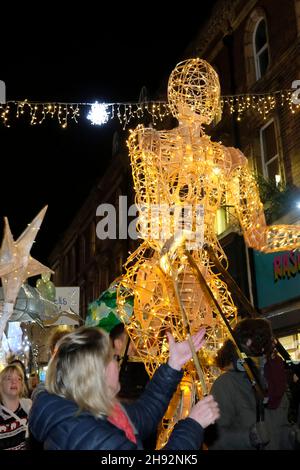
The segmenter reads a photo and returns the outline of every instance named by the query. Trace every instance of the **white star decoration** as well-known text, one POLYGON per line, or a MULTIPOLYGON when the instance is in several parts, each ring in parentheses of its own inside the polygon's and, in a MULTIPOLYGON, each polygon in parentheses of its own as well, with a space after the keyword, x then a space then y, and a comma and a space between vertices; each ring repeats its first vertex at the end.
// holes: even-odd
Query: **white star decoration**
POLYGON ((4 297, 4 302, 0 318, 0 342, 1 340, 1 333, 5 327, 4 322, 6 323, 13 310, 13 305, 16 299, 21 286, 27 278, 33 276, 46 272, 52 272, 50 269, 37 261, 30 256, 30 251, 46 212, 48 206, 45 206, 23 232, 16 242, 13 239, 10 228, 7 217, 5 221, 4 235, 0 251, 0 277, 2 282, 4 297), (8 311, 11 312, 9 316, 8 311))

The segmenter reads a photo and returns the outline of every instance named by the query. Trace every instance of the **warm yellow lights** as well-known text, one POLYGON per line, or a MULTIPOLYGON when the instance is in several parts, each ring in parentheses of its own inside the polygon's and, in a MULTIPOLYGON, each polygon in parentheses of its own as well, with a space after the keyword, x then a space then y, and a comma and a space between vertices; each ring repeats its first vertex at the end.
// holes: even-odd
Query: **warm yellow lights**
POLYGON ((196 58, 188 61, 180 62, 172 72, 169 79, 168 86, 168 98, 171 111, 174 116, 182 121, 198 122, 200 124, 210 124, 213 120, 220 106, 220 86, 218 76, 214 69, 205 61, 196 58))
POLYGON ((299 109, 300 105, 293 101, 293 90, 284 90, 282 91, 277 91, 267 94, 249 95, 223 96, 221 102, 224 112, 227 107, 232 115, 234 112, 237 116, 237 120, 240 121, 248 110, 260 114, 265 121, 269 117, 270 113, 276 108, 287 106, 293 114, 299 109))
MULTIPOLYGON (((87 113, 86 107, 91 109, 92 103, 37 103, 31 102, 26 99, 23 101, 9 101, 4 104, 0 104, 0 120, 8 128, 15 119, 25 115, 29 117, 29 123, 32 125, 42 124, 46 118, 56 119, 61 127, 65 128, 71 123, 77 123, 82 113, 85 117, 87 113)), ((145 116, 150 116, 154 125, 158 121, 162 121, 166 115, 170 114, 169 106, 163 102, 146 102, 144 103, 108 103, 106 106, 110 119, 117 118, 124 130, 133 119, 139 119, 145 116)))
MULTIPOLYGON (((204 133, 203 124, 211 122, 220 111, 218 77, 210 65, 201 59, 190 59, 179 64, 171 74, 168 87, 170 108, 180 124, 173 129, 160 131, 140 125, 130 133, 128 142, 137 204, 139 211, 138 229, 143 242, 135 252, 130 255, 125 266, 126 272, 118 290, 118 302, 120 314, 127 326, 128 332, 150 375, 167 359, 168 349, 165 336, 167 330, 179 341, 205 325, 207 333, 206 343, 198 355, 209 387, 219 372, 214 366, 214 356, 229 334, 216 306, 210 300, 200 284, 192 266, 196 264, 230 325, 234 326, 237 319, 237 310, 227 286, 215 268, 207 250, 203 248, 203 242, 209 245, 224 268, 228 267, 227 258, 218 240, 215 229, 218 212, 223 205, 234 207, 248 245, 260 251, 279 251, 283 249, 293 249, 300 245, 300 228, 296 226, 267 226, 255 179, 249 170, 246 157, 237 149, 224 147, 221 143, 214 142, 204 133), (126 297, 134 293, 134 314, 129 318, 125 309, 126 297)), ((185 371, 184 379, 169 407, 162 424, 159 446, 163 445, 172 426, 180 417, 185 416, 195 399, 205 388, 195 373, 196 361, 190 361, 185 371)), ((265 118, 278 102, 279 96, 282 106, 287 102, 296 109, 292 102, 290 93, 278 92, 263 96, 224 97, 222 103, 230 105, 230 112, 236 112, 240 118, 249 108, 257 110, 265 118)))
MULTIPOLYGON (((218 77, 209 64, 196 58, 179 64, 171 75, 169 82, 169 103, 180 124, 172 131, 160 131, 139 126, 131 133, 128 141, 135 189, 137 206, 141 209, 138 225, 144 243, 129 259, 126 266, 127 270, 122 283, 134 294, 134 315, 128 326, 128 331, 151 375, 166 358, 167 350, 162 346, 166 328, 179 340, 185 339, 187 332, 182 312, 186 312, 189 328, 192 334, 204 324, 207 328, 207 339, 206 343, 207 359, 205 367, 211 365, 220 341, 224 340, 226 332, 221 320, 212 310, 182 249, 191 243, 191 253, 225 312, 229 321, 235 322, 236 308, 225 285, 214 272, 207 254, 202 248, 203 238, 214 247, 220 261, 226 264, 226 257, 217 239, 214 228, 217 211, 223 200, 228 178, 232 165, 230 152, 221 145, 210 140, 203 130, 203 124, 210 122, 219 111, 219 92, 218 77), (201 105, 199 105, 199 90, 198 83, 201 83, 201 105), (180 302, 174 286, 178 287, 180 302), (214 333, 217 328, 219 332, 218 338, 214 333)), ((124 304, 126 293, 120 291, 119 299, 121 315, 127 321, 124 304)), ((208 385, 212 380, 212 374, 207 372, 208 385)), ((192 361, 190 373, 196 379, 192 361)))
MULTIPOLYGON (((216 117, 222 112, 228 111, 235 114, 238 122, 249 112, 259 113, 265 121, 273 110, 287 106, 293 115, 299 109, 300 105, 293 102, 293 90, 282 90, 263 94, 228 95, 221 97, 218 102, 216 97, 211 98, 202 103, 202 107, 196 105, 188 107, 181 103, 181 111, 187 122, 194 122, 195 116, 203 122, 209 122, 212 115, 212 111, 217 106, 218 110, 215 114, 216 117)), ((15 118, 25 115, 29 115, 29 123, 33 125, 42 124, 47 116, 56 119, 62 128, 66 128, 69 123, 77 123, 82 112, 86 113, 85 108, 91 107, 93 103, 34 103, 26 99, 22 101, 9 101, 4 104, 0 104, 0 119, 4 125, 9 127, 15 118)), ((111 119, 117 118, 124 129, 128 126, 133 119, 140 119, 146 116, 150 116, 154 126, 177 108, 179 103, 151 102, 142 103, 107 103, 107 111, 111 119)), ((199 86, 194 84, 191 90, 187 87, 181 87, 180 96, 186 100, 188 105, 196 97, 201 97, 203 85, 199 86)), ((183 72, 179 69, 174 77, 170 92, 176 96, 176 90, 183 72)), ((211 73, 211 77, 216 77, 215 72, 204 68, 201 72, 197 71, 197 59, 192 65, 195 74, 200 74, 195 78, 204 77, 206 73, 211 73)), ((213 94, 219 91, 219 84, 211 88, 213 94)))

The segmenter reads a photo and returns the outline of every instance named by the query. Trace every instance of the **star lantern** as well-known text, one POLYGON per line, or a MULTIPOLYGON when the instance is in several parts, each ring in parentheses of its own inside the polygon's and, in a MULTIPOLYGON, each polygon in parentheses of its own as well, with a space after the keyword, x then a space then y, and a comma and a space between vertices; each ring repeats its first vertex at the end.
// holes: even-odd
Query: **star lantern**
POLYGON ((48 206, 45 206, 32 221, 16 241, 14 241, 7 218, 4 218, 4 234, 0 252, 0 275, 2 282, 4 297, 4 302, 0 310, 0 341, 6 324, 13 312, 13 307, 22 284, 30 277, 47 272, 53 272, 48 268, 30 256, 30 251, 46 212, 48 206))

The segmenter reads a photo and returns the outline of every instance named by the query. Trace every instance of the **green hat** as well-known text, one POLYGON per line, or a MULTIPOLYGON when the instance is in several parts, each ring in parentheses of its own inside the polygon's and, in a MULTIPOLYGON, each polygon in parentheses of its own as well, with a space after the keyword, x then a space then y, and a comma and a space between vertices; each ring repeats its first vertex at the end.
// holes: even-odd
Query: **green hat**
MULTIPOLYGON (((103 329, 109 333, 116 325, 122 322, 118 314, 117 295, 117 288, 118 284, 114 281, 109 287, 109 288, 102 293, 99 298, 94 301, 88 305, 88 310, 86 319, 85 324, 87 326, 95 326, 99 327, 103 329)), ((129 318, 132 314, 133 310, 133 295, 127 297, 124 307, 129 318)))

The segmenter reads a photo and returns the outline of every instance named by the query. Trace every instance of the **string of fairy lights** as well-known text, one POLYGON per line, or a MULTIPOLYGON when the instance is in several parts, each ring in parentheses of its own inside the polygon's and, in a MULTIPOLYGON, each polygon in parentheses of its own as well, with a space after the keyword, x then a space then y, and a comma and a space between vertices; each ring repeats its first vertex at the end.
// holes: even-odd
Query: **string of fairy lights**
MULTIPOLYGON (((93 125, 102 125, 113 119, 118 119, 124 130, 133 120, 149 117, 154 126, 171 113, 170 107, 168 103, 160 101, 153 101, 133 103, 92 103, 40 102, 30 101, 26 99, 22 101, 12 100, 0 104, 0 120, 4 126, 10 127, 16 119, 27 116, 28 121, 30 125, 39 125, 49 118, 56 119, 59 124, 62 128, 67 128, 70 123, 78 123, 80 118, 83 116, 90 120, 93 125)), ((299 100, 295 98, 295 90, 281 90, 268 93, 229 95, 225 95, 221 97, 220 106, 223 113, 228 109, 231 115, 233 113, 238 121, 242 120, 248 111, 255 112, 259 114, 265 120, 274 109, 280 107, 287 107, 293 115, 299 109, 300 105, 299 100)))

